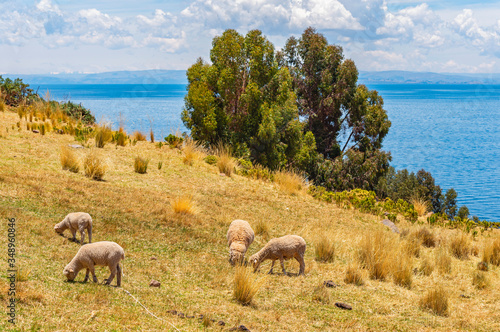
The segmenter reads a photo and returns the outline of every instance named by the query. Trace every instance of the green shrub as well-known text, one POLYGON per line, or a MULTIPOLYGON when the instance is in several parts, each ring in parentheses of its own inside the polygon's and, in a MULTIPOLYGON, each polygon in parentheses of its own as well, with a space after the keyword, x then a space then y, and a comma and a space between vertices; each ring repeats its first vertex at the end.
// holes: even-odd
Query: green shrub
POLYGON ((149 163, 149 159, 143 158, 139 156, 137 156, 134 161, 134 171, 140 174, 144 174, 147 172, 147 168, 149 163))
POLYGON ((217 156, 213 155, 207 155, 204 159, 204 160, 207 164, 214 165, 216 164, 218 160, 217 156))
POLYGON ((172 148, 179 148, 181 147, 184 140, 183 138, 172 134, 169 134, 168 136, 164 138, 167 143, 172 148))

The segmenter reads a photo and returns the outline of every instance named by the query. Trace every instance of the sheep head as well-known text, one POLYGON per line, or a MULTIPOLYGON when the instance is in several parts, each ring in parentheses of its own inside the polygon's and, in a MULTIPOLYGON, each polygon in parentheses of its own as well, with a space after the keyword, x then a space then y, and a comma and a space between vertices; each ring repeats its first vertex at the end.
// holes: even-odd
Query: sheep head
POLYGON ((64 231, 63 227, 59 224, 56 224, 54 227, 55 232, 59 234, 60 234, 64 231))
POLYGON ((75 278, 77 274, 78 273, 75 273, 74 269, 66 267, 63 271, 63 274, 67 277, 68 281, 73 281, 75 278))
POLYGON ((258 258, 257 259, 256 255, 252 255, 249 259, 249 263, 251 263, 253 268, 255 273, 260 265, 260 262, 258 258))

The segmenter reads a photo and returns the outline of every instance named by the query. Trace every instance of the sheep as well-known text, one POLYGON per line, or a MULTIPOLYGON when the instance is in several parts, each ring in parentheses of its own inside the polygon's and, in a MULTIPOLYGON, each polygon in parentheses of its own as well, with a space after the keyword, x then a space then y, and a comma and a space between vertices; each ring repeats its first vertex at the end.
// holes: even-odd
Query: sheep
POLYGON ((108 266, 110 270, 111 274, 108 279, 105 279, 106 285, 110 285, 116 274, 117 280, 117 286, 120 287, 121 281, 122 269, 119 264, 120 260, 124 259, 124 251, 122 247, 115 242, 107 241, 103 241, 84 245, 79 250, 75 256, 68 265, 64 268, 63 273, 69 281, 73 281, 81 269, 86 268, 86 275, 83 282, 87 282, 89 278, 89 272, 91 272, 93 277, 93 281, 97 283, 98 282, 94 268, 95 265, 108 266))
POLYGON ((284 266, 284 260, 294 258, 300 263, 299 275, 304 275, 305 266, 304 257, 306 246, 306 242, 302 237, 295 235, 287 235, 282 237, 272 239, 257 253, 251 256, 249 260, 253 267, 255 272, 256 272, 260 264, 267 259, 272 259, 272 265, 269 274, 272 274, 275 261, 279 258, 282 269, 284 275, 287 275, 284 266))
POLYGON ((238 262, 242 262, 245 254, 248 248, 253 241, 255 236, 253 230, 247 221, 241 220, 233 220, 230 225, 227 234, 227 238, 229 249, 229 260, 230 264, 234 266, 238 262))
POLYGON ((72 240, 76 242, 76 231, 79 230, 81 235, 81 245, 83 245, 85 237, 84 231, 87 230, 90 244, 92 240, 92 220, 91 216, 87 213, 81 212, 77 212, 73 213, 70 213, 59 223, 54 226, 54 230, 61 236, 66 229, 70 229, 73 236, 72 240))

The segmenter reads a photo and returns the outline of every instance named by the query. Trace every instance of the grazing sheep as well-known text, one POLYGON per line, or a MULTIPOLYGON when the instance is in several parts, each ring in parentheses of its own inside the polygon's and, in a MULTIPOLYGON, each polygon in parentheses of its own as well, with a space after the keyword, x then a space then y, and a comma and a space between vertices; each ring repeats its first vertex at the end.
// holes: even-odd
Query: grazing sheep
POLYGON ((86 275, 83 282, 87 282, 89 276, 89 272, 91 272, 93 277, 93 281, 97 283, 98 282, 94 268, 95 265, 108 266, 111 272, 111 274, 108 279, 105 279, 107 285, 109 285, 116 275, 117 279, 117 286, 121 286, 121 278, 122 270, 119 264, 120 260, 124 259, 124 249, 115 242, 105 241, 83 245, 75 256, 67 266, 65 267, 63 272, 69 281, 73 281, 81 269, 86 268, 86 275))
POLYGON ((242 262, 245 254, 248 248, 254 239, 254 232, 248 222, 243 220, 233 220, 230 225, 227 233, 227 237, 229 249, 229 260, 230 264, 234 266, 238 262, 242 262))
POLYGON ((271 269, 268 274, 272 274, 275 261, 279 259, 283 270, 283 274, 287 274, 284 267, 284 260, 294 258, 300 263, 299 275, 304 275, 305 266, 304 255, 306 248, 306 242, 302 237, 295 235, 288 235, 281 237, 272 239, 258 252, 250 257, 249 261, 251 262, 255 272, 256 272, 260 264, 267 259, 272 259, 271 269))
POLYGON ((61 236, 66 229, 70 229, 73 236, 73 241, 76 241, 76 231, 79 230, 81 235, 81 245, 83 245, 85 237, 84 231, 87 230, 89 239, 89 243, 91 243, 92 237, 92 220, 91 216, 87 213, 81 212, 77 212, 73 213, 70 213, 59 223, 54 226, 54 230, 61 236))

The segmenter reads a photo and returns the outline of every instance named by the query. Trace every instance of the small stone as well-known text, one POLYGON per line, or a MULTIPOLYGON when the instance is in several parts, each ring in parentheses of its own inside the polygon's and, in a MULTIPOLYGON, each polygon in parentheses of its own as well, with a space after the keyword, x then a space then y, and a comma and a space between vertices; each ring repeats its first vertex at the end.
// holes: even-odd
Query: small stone
POLYGON ((158 259, 154 256, 153 256, 149 259, 153 260, 157 260, 158 259))
POLYGON ((334 288, 338 286, 338 285, 333 282, 332 280, 327 280, 329 281, 324 281, 324 286, 328 287, 329 288, 334 288))
POLYGON ((180 312, 176 315, 181 318, 185 318, 185 314, 181 312, 180 312))
POLYGON ((225 326, 226 325, 225 322, 221 320, 221 322, 220 320, 217 324, 220 326, 225 326))
POLYGON ((69 144, 68 146, 72 148, 79 149, 84 148, 82 145, 74 144, 69 144))
POLYGON ((484 262, 479 262, 477 266, 479 270, 483 271, 487 271, 489 270, 488 263, 484 262))
POLYGON ((395 233, 400 234, 400 232, 396 225, 391 221, 389 219, 385 219, 381 221, 382 223, 383 224, 388 227, 395 233))
POLYGON ((460 297, 463 298, 470 298, 470 296, 469 295, 461 294, 460 297))
POLYGON ((344 303, 338 302, 336 302, 335 305, 336 306, 342 309, 348 310, 352 310, 352 306, 349 305, 344 303))
POLYGON ((161 285, 161 283, 160 282, 156 280, 152 280, 149 285, 151 287, 160 287, 161 285))
POLYGON ((39 130, 32 130, 33 133, 39 133, 39 130))
POLYGON ((227 176, 226 175, 225 173, 220 173, 219 175, 223 177, 227 176))
POLYGON ((243 325, 241 325, 238 327, 238 331, 250 331, 248 328, 243 325))

